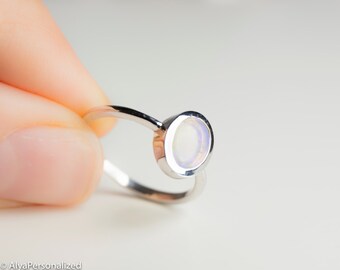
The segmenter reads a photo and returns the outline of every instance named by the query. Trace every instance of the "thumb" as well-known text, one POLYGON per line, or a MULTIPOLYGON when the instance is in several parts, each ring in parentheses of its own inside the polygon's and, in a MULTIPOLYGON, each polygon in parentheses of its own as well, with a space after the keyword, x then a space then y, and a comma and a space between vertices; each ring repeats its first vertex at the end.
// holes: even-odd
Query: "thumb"
POLYGON ((101 176, 102 168, 102 157, 100 145, 96 136, 78 115, 63 107, 44 98, 27 93, 0 83, 0 119, 1 123, 0 132, 0 199, 28 203, 59 205, 66 205, 79 202, 85 199, 93 189, 101 176))

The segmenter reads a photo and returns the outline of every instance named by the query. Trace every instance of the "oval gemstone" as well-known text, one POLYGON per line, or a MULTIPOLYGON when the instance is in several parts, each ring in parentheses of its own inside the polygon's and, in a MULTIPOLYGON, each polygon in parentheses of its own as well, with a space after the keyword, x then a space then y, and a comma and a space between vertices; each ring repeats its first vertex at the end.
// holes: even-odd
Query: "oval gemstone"
POLYGON ((188 169, 197 167, 203 163, 209 153, 211 141, 210 133, 208 128, 206 124, 200 119, 196 117, 192 116, 182 122, 178 127, 175 134, 173 142, 173 151, 174 157, 178 165, 183 168, 188 169))

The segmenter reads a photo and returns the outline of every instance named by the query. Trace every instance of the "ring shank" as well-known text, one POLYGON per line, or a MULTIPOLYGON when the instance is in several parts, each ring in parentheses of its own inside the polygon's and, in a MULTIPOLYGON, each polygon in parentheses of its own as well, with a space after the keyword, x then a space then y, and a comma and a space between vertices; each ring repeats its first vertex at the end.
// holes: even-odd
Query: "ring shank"
POLYGON ((146 186, 140 184, 136 181, 132 179, 125 173, 115 166, 109 161, 105 159, 104 164, 104 170, 106 174, 112 179, 116 181, 119 185, 126 188, 132 192, 136 195, 148 200, 150 200, 161 203, 179 203, 187 201, 192 199, 201 193, 205 185, 205 181, 206 177, 204 171, 195 177, 195 183, 193 187, 189 190, 184 192, 174 193, 165 192, 153 189, 146 186))
MULTIPOLYGON (((145 199, 161 203, 180 203, 191 200, 202 192, 206 182, 206 176, 204 170, 195 176, 194 185, 190 190, 177 193, 172 193, 156 190, 140 184, 131 178, 124 172, 107 160, 104 160, 104 170, 107 175, 114 180, 121 186, 126 188, 135 194, 145 199)), ((145 126, 154 131, 156 131, 163 128, 163 123, 143 113, 124 107, 107 105, 105 106, 94 108, 84 115, 84 121, 92 121, 104 117, 115 117, 134 121, 145 126)))

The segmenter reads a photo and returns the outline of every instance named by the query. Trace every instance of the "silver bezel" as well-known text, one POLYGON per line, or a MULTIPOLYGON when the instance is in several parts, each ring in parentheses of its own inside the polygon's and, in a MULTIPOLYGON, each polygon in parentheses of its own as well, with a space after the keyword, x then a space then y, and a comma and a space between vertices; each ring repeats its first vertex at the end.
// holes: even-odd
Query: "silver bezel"
POLYGON ((188 111, 168 119, 163 122, 164 126, 164 130, 159 130, 155 132, 154 143, 154 151, 156 159, 160 168, 169 176, 173 178, 183 178, 190 177, 195 175, 204 169, 207 164, 213 149, 214 141, 214 137, 212 128, 210 124, 206 118, 201 114, 197 112, 192 111, 188 111), (204 124, 209 132, 209 149, 206 155, 201 162, 197 166, 189 168, 185 168, 179 165, 176 160, 173 153, 173 141, 178 128, 184 121, 191 117, 195 117, 204 124))

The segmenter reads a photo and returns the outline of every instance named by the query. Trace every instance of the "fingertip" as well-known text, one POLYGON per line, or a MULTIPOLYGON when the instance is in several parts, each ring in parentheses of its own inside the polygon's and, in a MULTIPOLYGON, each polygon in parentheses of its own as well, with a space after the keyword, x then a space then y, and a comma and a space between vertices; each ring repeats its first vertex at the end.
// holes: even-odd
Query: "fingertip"
POLYGON ((114 118, 101 118, 87 123, 91 129, 95 132, 97 136, 101 137, 105 135, 114 127, 116 123, 116 119, 114 118))
MULTIPOLYGON (((79 115, 83 115, 89 109, 96 106, 106 105, 110 103, 104 92, 80 60, 51 16, 43 1, 27 0, 25 1, 15 0, 1 2, 0 17, 0 81, 17 88, 45 98, 51 100, 68 108, 79 115)), ((111 126, 110 124, 94 124, 93 127, 96 133, 101 134, 107 132, 111 126)))
POLYGON ((103 161, 101 148, 97 136, 88 130, 79 130, 67 128, 53 127, 36 127, 18 131, 7 137, 4 141, 0 143, 0 175, 4 176, 0 183, 0 197, 6 200, 19 201, 25 203, 29 203, 49 205, 72 205, 84 201, 95 188, 102 174, 102 167, 103 161))

